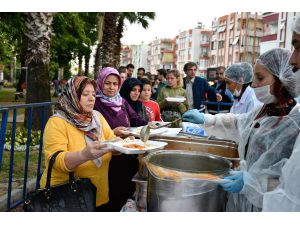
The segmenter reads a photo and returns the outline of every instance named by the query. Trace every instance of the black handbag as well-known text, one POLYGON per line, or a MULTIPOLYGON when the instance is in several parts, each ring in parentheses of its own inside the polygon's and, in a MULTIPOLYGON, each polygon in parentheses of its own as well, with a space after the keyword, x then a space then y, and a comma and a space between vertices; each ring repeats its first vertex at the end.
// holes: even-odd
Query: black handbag
POLYGON ((37 190, 28 193, 24 202, 23 209, 27 212, 82 212, 95 211, 96 203, 96 187, 91 183, 90 179, 86 178, 75 179, 74 172, 69 172, 69 181, 68 183, 52 186, 50 185, 51 175, 52 169, 56 158, 58 154, 63 151, 58 151, 52 155, 51 160, 50 158, 47 174, 46 188, 37 190))

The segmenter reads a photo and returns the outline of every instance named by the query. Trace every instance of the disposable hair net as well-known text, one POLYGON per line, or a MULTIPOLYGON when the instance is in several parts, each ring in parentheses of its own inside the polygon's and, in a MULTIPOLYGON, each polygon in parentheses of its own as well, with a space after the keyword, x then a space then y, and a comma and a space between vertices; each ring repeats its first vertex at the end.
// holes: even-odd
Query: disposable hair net
POLYGON ((292 27, 293 32, 297 32, 295 33, 300 34, 300 13, 298 13, 293 24, 293 29, 292 27))
POLYGON ((241 84, 246 84, 251 82, 253 77, 253 69, 251 65, 248 63, 244 62, 242 63, 236 63, 232 65, 225 70, 225 76, 226 78, 231 80, 234 82, 241 84))
POLYGON ((284 87, 285 87, 292 97, 297 97, 299 92, 299 87, 297 87, 297 78, 294 74, 292 70, 293 67, 289 64, 290 56, 291 58, 291 53, 289 50, 281 48, 275 48, 273 49, 268 51, 263 54, 257 59, 256 64, 260 64, 262 65, 270 71, 273 75, 278 77, 282 83, 284 87))

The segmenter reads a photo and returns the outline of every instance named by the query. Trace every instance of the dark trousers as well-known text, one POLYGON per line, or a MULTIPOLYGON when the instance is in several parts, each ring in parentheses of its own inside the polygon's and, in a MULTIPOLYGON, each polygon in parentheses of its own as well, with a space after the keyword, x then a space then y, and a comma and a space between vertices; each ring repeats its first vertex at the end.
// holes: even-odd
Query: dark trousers
POLYGON ((110 162, 108 180, 109 178, 109 201, 106 206, 108 211, 113 212, 119 212, 123 206, 124 206, 128 199, 132 197, 135 191, 135 183, 131 181, 133 177, 138 171, 138 167, 139 161, 138 163, 137 155, 127 155, 123 154, 121 155, 113 156, 110 162))

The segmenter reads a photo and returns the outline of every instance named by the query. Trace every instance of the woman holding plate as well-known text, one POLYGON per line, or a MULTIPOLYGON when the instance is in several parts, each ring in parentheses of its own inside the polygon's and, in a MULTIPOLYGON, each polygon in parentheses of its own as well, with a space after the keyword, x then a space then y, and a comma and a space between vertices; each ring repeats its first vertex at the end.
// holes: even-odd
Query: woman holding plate
MULTIPOLYGON (((163 121, 170 122, 175 120, 176 119, 181 118, 182 114, 186 112, 188 109, 188 104, 186 100, 186 90, 182 88, 183 84, 182 77, 178 70, 169 70, 166 77, 167 81, 167 86, 163 87, 159 94, 157 99, 157 103, 159 104, 163 121), (173 97, 175 101, 167 101, 168 97, 173 97)), ((180 125, 178 123, 174 125, 177 127, 180 125)))

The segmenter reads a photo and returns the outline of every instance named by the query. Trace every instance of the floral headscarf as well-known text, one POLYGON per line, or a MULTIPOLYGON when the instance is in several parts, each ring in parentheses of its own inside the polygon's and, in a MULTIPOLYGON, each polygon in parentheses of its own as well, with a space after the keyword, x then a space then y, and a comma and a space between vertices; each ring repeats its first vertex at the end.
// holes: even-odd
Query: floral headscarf
MULTIPOLYGON (((80 130, 84 131, 85 135, 85 139, 87 143, 95 141, 99 139, 102 130, 99 117, 100 113, 94 110, 89 113, 85 112, 80 104, 80 100, 78 96, 78 92, 80 88, 87 84, 91 84, 95 87, 96 86, 95 82, 87 77, 83 76, 75 76, 70 78, 67 83, 61 95, 58 100, 58 104, 54 116, 64 119, 76 127, 80 130)), ((100 167, 102 161, 98 159, 99 160, 94 160, 96 166, 100 167)))
POLYGON ((99 98, 102 103, 106 106, 113 109, 114 111, 119 112, 123 103, 122 102, 122 98, 119 93, 119 91, 121 87, 121 78, 118 71, 115 69, 111 67, 105 67, 99 72, 97 80, 97 93, 96 97, 99 98), (103 90, 104 83, 107 78, 110 75, 114 75, 118 78, 119 84, 118 91, 116 95, 112 97, 111 97, 104 95, 103 90))

